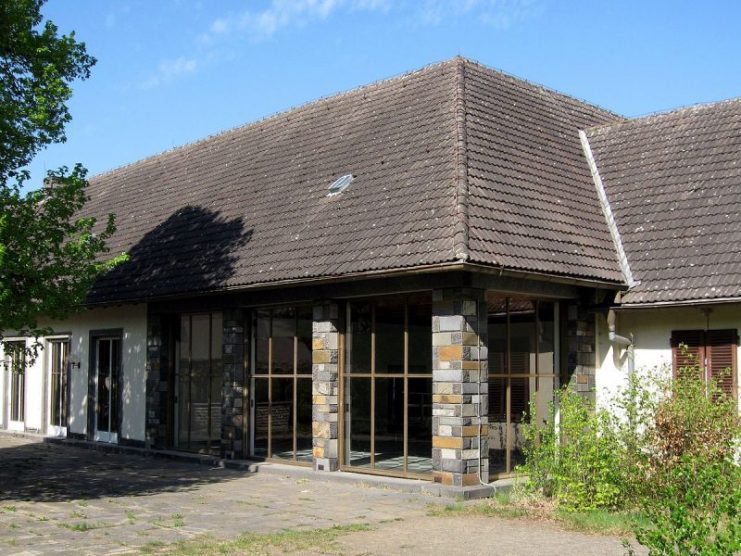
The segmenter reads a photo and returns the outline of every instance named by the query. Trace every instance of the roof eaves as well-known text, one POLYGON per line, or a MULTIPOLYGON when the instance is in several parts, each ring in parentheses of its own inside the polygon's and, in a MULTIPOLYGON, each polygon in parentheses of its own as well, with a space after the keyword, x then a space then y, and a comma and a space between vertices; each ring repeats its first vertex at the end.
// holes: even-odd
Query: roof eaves
POLYGON ((611 208, 607 194, 603 183, 586 134, 584 130, 579 130, 579 136, 586 160, 587 160, 602 210, 604 216, 607 224, 616 250, 618 261, 624 278, 629 288, 632 288, 638 284, 633 277, 621 237, 618 226, 611 208))
POLYGON ((455 160, 455 188, 456 224, 454 238, 454 258, 462 262, 470 260, 469 239, 468 200, 468 171, 467 148, 465 90, 465 59, 459 56, 456 60, 456 67, 454 115, 456 139, 455 160))

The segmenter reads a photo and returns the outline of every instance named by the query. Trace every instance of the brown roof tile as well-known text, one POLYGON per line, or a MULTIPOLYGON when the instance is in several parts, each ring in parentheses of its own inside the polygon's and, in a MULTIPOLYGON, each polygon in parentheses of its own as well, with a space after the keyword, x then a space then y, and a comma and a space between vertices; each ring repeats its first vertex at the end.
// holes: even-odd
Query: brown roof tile
POLYGON ((619 229, 632 273, 639 284, 623 296, 623 303, 630 304, 691 301, 741 297, 741 98, 709 105, 698 106, 589 130, 587 135, 619 229))
POLYGON ((112 252, 128 251, 131 260, 99 280, 90 295, 90 303, 143 299, 168 295, 241 288, 256 285, 455 262, 461 260, 516 269, 619 283, 622 279, 615 254, 579 144, 577 129, 617 119, 612 113, 458 58, 405 75, 315 102, 92 178, 85 215, 117 214, 118 230, 111 242, 112 252), (327 198, 328 184, 348 172, 356 177, 346 192, 327 198))

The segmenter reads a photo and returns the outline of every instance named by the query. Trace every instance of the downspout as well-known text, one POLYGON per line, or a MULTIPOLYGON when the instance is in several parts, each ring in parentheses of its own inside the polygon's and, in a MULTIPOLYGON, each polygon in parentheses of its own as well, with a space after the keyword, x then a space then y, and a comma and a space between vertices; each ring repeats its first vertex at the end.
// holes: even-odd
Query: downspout
POLYGON ((628 371, 629 376, 632 376, 634 372, 634 345, 632 332, 629 337, 621 336, 616 333, 616 329, 615 320, 616 318, 614 309, 609 309, 607 314, 608 336, 610 343, 617 346, 622 346, 626 348, 628 371))

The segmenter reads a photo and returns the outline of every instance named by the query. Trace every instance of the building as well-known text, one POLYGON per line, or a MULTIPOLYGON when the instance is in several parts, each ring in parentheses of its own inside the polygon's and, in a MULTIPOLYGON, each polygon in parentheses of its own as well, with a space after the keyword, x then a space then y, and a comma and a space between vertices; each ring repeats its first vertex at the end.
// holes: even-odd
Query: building
POLYGON ((86 215, 117 214, 118 231, 111 241, 112 252, 128 251, 131 260, 97 281, 81 314, 52 324, 56 336, 43 339, 48 349, 19 379, 8 356, 2 387, 3 427, 102 442, 282 461, 326 471, 343 470, 430 479, 447 485, 468 486, 510 475, 522 457, 520 424, 530 401, 543 419, 555 389, 569 382, 587 397, 617 386, 634 367, 671 359, 672 344, 695 333, 697 350, 734 365, 730 387, 738 391, 737 333, 741 319, 741 217, 741 100, 633 120, 458 57, 408 74, 324 99, 92 178, 86 215))

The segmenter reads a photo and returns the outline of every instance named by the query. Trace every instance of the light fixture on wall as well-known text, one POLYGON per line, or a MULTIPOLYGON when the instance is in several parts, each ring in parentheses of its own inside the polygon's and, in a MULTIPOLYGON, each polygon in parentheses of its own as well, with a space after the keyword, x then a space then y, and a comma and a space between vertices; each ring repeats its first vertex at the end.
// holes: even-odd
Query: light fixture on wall
POLYGON ((81 367, 81 362, 78 360, 76 361, 72 359, 70 359, 69 364, 71 369, 80 369, 81 367))

